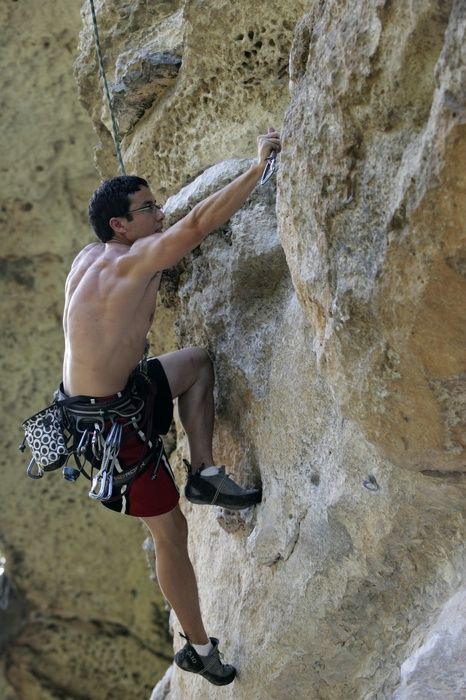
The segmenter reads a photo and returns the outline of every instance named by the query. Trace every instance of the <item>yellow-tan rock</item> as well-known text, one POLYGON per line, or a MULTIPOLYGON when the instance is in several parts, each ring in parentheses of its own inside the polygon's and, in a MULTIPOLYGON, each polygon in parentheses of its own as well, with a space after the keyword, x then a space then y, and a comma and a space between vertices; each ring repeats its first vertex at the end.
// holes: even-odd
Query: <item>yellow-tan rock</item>
POLYGON ((0 352, 2 376, 2 441, 1 464, 0 553, 5 555, 10 592, 5 592, 5 576, 0 576, 0 697, 4 700, 50 700, 59 696, 100 700, 105 696, 140 699, 143 688, 148 695, 156 677, 161 677, 171 657, 164 600, 151 579, 142 547, 146 534, 137 521, 123 521, 89 500, 83 478, 74 485, 64 482, 60 472, 47 475, 42 481, 33 482, 24 475, 28 458, 16 450, 21 440, 20 422, 49 403, 60 378, 63 347, 61 320, 65 277, 74 254, 93 238, 87 224, 87 199, 100 180, 94 165, 93 145, 96 140, 87 116, 79 104, 73 76, 73 65, 81 22, 77 4, 7 2, 0 6, 2 41, 0 53, 3 128, 0 135, 2 156, 1 219, 2 228, 1 277, 2 346, 0 352))

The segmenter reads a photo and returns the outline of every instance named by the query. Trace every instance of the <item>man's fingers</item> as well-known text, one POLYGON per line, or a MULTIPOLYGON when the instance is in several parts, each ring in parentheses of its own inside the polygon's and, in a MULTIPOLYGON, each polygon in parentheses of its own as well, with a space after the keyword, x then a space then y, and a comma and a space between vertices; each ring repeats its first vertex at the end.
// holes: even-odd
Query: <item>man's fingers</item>
POLYGON ((276 138, 280 138, 280 133, 276 131, 272 131, 274 132, 270 132, 267 134, 260 135, 256 138, 259 140, 259 139, 276 138))
POLYGON ((268 158, 270 158, 271 154, 277 155, 282 149, 280 136, 279 132, 273 129, 273 127, 268 127, 268 133, 257 136, 258 148, 258 155, 260 162, 264 162, 268 158))
POLYGON ((273 148, 274 150, 281 151, 281 144, 280 139, 269 139, 271 138, 263 140, 265 144, 267 144, 273 148))

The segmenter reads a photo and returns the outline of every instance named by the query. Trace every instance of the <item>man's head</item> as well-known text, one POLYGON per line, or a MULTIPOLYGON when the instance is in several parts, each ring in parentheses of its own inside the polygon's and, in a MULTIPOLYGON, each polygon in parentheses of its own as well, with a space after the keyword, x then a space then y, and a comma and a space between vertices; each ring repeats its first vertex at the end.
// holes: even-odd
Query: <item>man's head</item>
POLYGON ((161 223, 163 215, 155 205, 154 199, 145 179, 135 176, 118 176, 105 181, 97 189, 92 196, 89 203, 89 220, 97 236, 104 243, 116 238, 122 237, 129 242, 140 236, 149 235, 160 230, 160 226, 154 226, 154 212, 156 212, 157 224, 161 223), (139 223, 133 221, 139 216, 139 223))

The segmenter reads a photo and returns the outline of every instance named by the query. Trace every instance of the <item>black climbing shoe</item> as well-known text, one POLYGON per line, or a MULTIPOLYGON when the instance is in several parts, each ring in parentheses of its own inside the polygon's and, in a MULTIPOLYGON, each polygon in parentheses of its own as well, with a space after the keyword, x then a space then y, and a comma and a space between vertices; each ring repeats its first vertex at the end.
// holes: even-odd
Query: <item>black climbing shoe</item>
POLYGON ((262 493, 261 489, 244 489, 234 482, 225 471, 225 467, 215 467, 216 473, 212 475, 208 476, 203 475, 203 469, 193 474, 190 465, 185 461, 188 468, 188 476, 185 488, 185 495, 187 500, 195 504, 214 505, 220 506, 232 510, 240 510, 251 506, 260 502, 262 497, 262 493))
MULTIPOLYGON (((210 640, 214 648, 208 656, 203 656, 199 655, 188 640, 182 649, 176 653, 174 659, 176 664, 183 670, 201 675, 214 685, 226 685, 232 682, 236 675, 236 669, 232 666, 227 664, 223 664, 221 660, 221 655, 218 649, 219 640, 211 637, 210 640)), ((181 634, 181 637, 188 638, 181 634)))

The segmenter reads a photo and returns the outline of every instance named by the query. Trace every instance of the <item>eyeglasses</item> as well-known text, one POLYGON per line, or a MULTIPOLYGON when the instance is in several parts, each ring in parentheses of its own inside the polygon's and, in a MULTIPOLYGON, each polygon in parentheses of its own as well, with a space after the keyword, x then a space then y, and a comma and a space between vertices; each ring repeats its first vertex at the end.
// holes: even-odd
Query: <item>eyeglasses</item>
POLYGON ((146 212, 151 212, 162 209, 162 205, 161 205, 154 202, 149 204, 148 204, 141 207, 133 210, 129 210, 128 213, 146 212))

